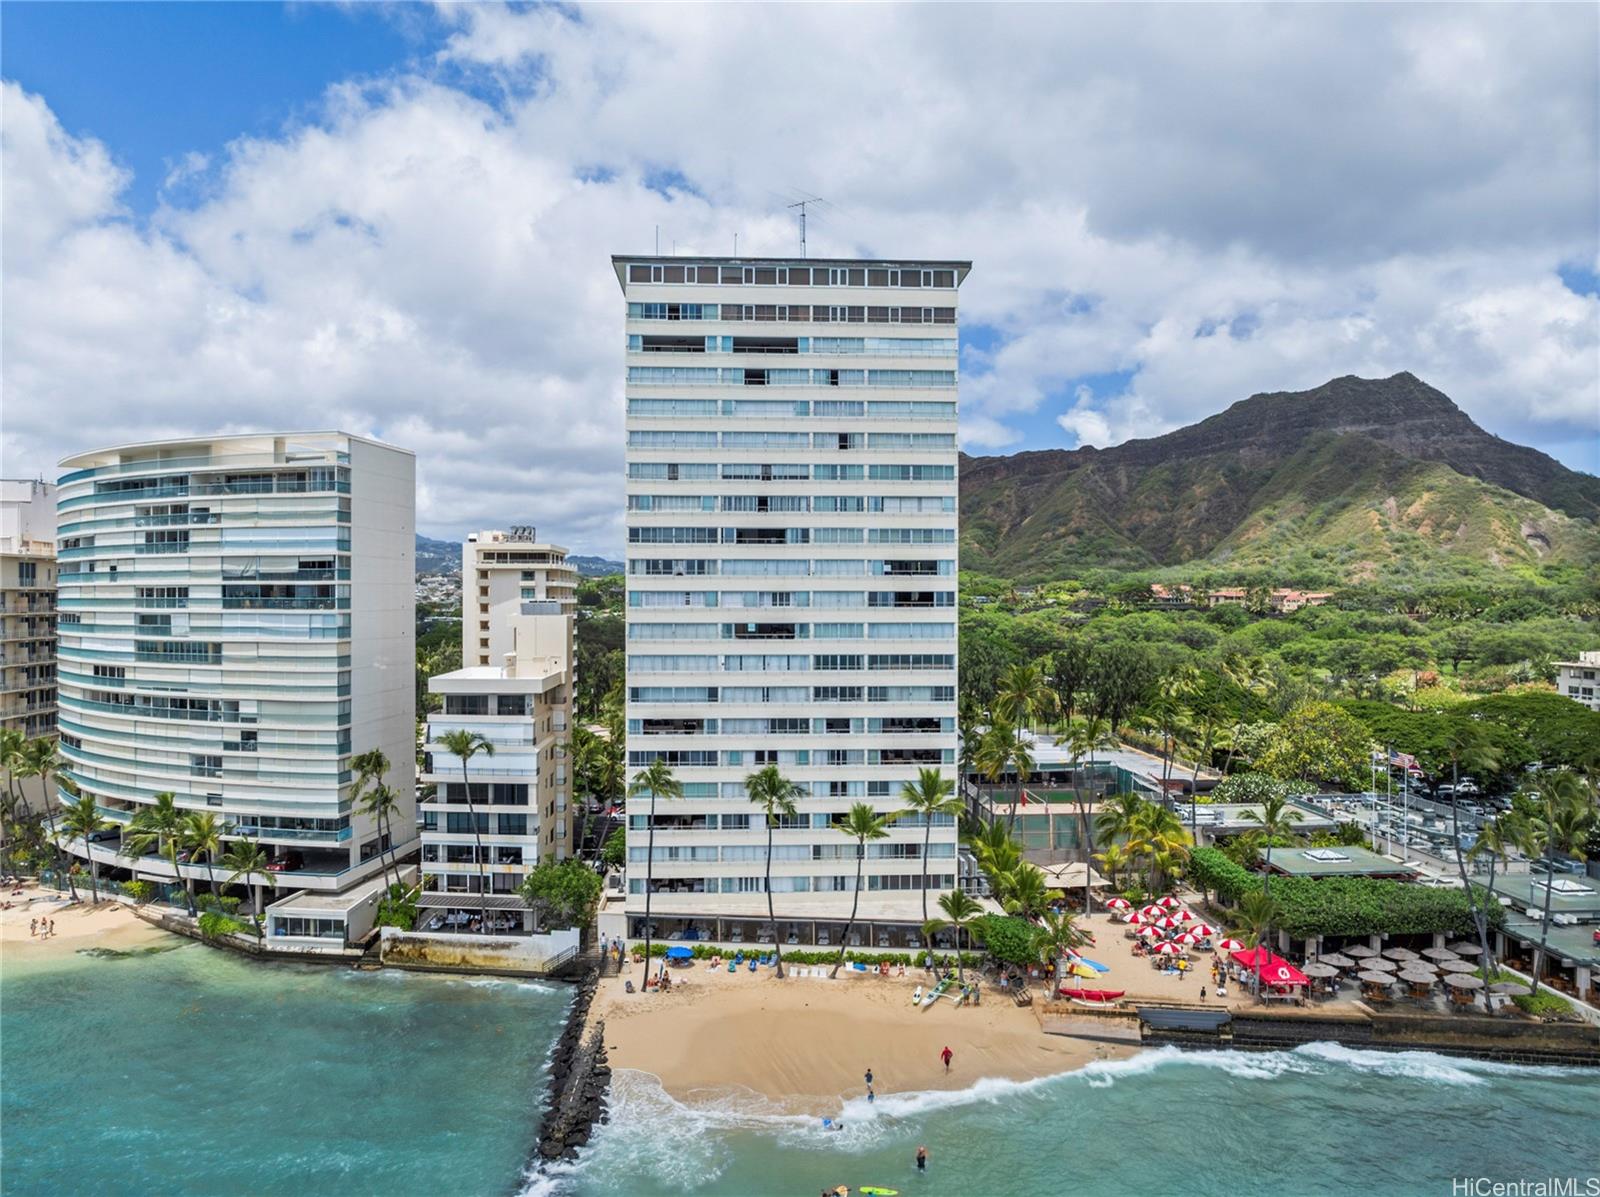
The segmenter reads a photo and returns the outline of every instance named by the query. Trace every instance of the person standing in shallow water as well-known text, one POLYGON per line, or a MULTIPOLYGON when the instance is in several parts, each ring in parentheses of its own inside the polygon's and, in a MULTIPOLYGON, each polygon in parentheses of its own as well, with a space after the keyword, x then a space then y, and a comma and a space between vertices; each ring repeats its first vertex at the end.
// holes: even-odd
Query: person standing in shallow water
POLYGON ((915 1156, 916 1167, 919 1172, 925 1172, 927 1167, 928 1153, 926 1146, 919 1146, 916 1151, 915 1156))

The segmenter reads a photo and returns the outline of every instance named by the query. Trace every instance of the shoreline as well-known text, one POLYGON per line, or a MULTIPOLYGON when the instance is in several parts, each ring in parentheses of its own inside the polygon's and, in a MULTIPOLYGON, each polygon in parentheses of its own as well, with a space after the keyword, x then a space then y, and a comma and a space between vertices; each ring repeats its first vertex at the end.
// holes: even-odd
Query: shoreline
POLYGON ((1073 1072, 1095 1061, 1125 1059, 1142 1050, 1134 1045, 1085 1041, 1044 1033, 1032 1009, 1017 1007, 991 988, 980 1006, 957 1007, 944 1000, 928 1010, 912 1006, 911 994, 923 977, 842 976, 838 979, 717 972, 702 967, 678 970, 670 993, 627 994, 624 983, 639 970, 603 980, 590 1011, 591 1025, 605 1024, 604 1042, 612 1068, 657 1076, 666 1094, 689 1105, 712 1103, 743 1094, 761 1099, 776 1113, 835 1114, 845 1103, 866 1098, 865 1071, 871 1068, 875 1097, 967 1089, 984 1079, 1023 1083, 1073 1072), (947 1045, 954 1055, 947 1071, 939 1054, 947 1045))
POLYGON ((152 946, 171 938, 170 933, 144 922, 125 903, 104 897, 98 905, 91 902, 87 886, 82 888, 80 901, 73 903, 68 895, 30 884, 16 897, 9 888, 4 893, 4 901, 12 904, 12 909, 0 910, 0 963, 15 964, 64 960, 86 949, 98 948, 110 951, 130 951, 152 946), (43 939, 29 933, 29 921, 37 917, 55 921, 55 933, 43 939))

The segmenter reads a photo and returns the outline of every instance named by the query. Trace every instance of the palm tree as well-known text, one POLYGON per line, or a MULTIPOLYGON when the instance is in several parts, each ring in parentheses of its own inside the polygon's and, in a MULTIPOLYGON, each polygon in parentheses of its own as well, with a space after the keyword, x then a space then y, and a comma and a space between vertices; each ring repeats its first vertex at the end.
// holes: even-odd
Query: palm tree
POLYGON ((1489 867, 1482 900, 1473 905, 1472 910, 1484 962, 1484 978, 1492 977, 1495 971, 1494 956, 1488 931, 1490 905, 1495 902, 1494 883, 1497 864, 1507 859, 1515 838, 1515 821, 1508 816, 1482 822, 1474 842, 1468 850, 1468 855, 1474 859, 1481 855, 1488 855, 1489 867))
POLYGON ((648 991, 652 929, 650 914, 656 803, 658 799, 676 799, 682 797, 682 785, 675 778, 671 769, 658 755, 648 766, 637 774, 628 790, 628 797, 650 797, 650 806, 648 820, 644 886, 645 900, 644 929, 644 983, 640 988, 641 993, 648 991))
POLYGON ((1048 909, 1049 905, 1048 889, 1042 871, 1032 864, 1023 862, 1004 876, 1002 905, 1008 914, 1033 919, 1048 909))
MULTIPOLYGON (((362 793, 359 810, 372 817, 387 847, 387 853, 380 852, 380 867, 383 871, 385 894, 389 892, 391 885, 388 879, 390 860, 393 856, 392 815, 399 806, 399 796, 386 782, 378 781, 362 793)), ((396 861, 395 866, 395 885, 399 884, 399 875, 396 861)))
POLYGON ((923 921, 928 919, 928 856, 931 840, 931 828, 934 817, 942 815, 960 816, 963 808, 961 800, 953 795, 954 783, 935 768, 921 768, 916 782, 904 782, 900 796, 903 806, 901 816, 915 816, 922 821, 925 831, 922 858, 924 874, 922 889, 923 921))
POLYGON ((1058 996, 1065 978, 1062 969, 1062 962, 1068 951, 1080 946, 1087 941, 1087 934, 1075 924, 1075 916, 1069 912, 1059 913, 1047 911, 1042 915, 1040 924, 1034 931, 1033 944, 1040 954, 1041 959, 1052 966, 1054 975, 1054 997, 1058 996))
POLYGON ((1551 867, 1546 871, 1545 896, 1541 920, 1541 934, 1531 970, 1530 995, 1537 994, 1540 975, 1547 952, 1553 890, 1555 854, 1560 851, 1586 860, 1584 847, 1599 818, 1589 784, 1570 770, 1546 772, 1540 777, 1535 793, 1536 811, 1513 824, 1522 849, 1530 858, 1542 856, 1551 867))
POLYGON ((1007 771, 1014 769, 1018 772, 1017 795, 1008 824, 1008 833, 1014 830, 1016 807, 1021 801, 1021 792, 1027 775, 1032 771, 1033 763, 1026 738, 1013 725, 998 720, 985 730, 974 753, 974 764, 991 783, 997 786, 1007 771))
POLYGON ((93 857, 90 840, 91 835, 110 826, 110 822, 100 815, 93 796, 88 794, 81 794, 76 802, 69 806, 63 820, 63 831, 71 838, 81 838, 84 844, 85 855, 88 859, 91 879, 92 901, 98 905, 97 864, 93 857))
POLYGON ((801 787, 785 778, 775 765, 768 765, 757 772, 747 776, 744 783, 749 800, 763 810, 767 829, 766 871, 764 887, 766 891, 775 950, 776 976, 781 980, 784 976, 781 951, 781 937, 778 932, 771 886, 773 835, 781 817, 792 818, 796 813, 796 801, 806 793, 801 787))
POLYGON ((1001 877, 1015 869, 1022 859, 1021 849, 1000 824, 981 825, 977 834, 968 837, 968 843, 981 869, 993 886, 999 887, 1001 877))
POLYGON ((438 736, 437 741, 445 750, 460 759, 463 793, 472 823, 479 877, 480 909, 483 929, 486 934, 493 934, 493 924, 489 914, 488 896, 489 890, 486 853, 481 838, 481 831, 475 805, 472 798, 468 771, 470 760, 479 753, 491 757, 495 754, 494 744, 481 734, 465 729, 453 729, 438 736))
POLYGON ((132 815, 123 837, 123 854, 135 859, 146 854, 153 848, 165 856, 172 867, 176 883, 182 887, 189 912, 193 917, 197 912, 187 878, 182 875, 177 858, 180 837, 184 821, 184 812, 176 806, 174 793, 162 792, 154 795, 152 803, 143 807, 132 815))
POLYGON ((965 981, 961 952, 963 931, 984 914, 982 906, 962 890, 958 888, 940 896, 938 904, 945 917, 929 919, 924 925, 924 935, 931 941, 933 936, 944 930, 953 928, 956 933, 956 946, 958 981, 965 981))
MULTIPOLYGON (((350 795, 351 804, 362 812, 373 816, 376 829, 379 834, 381 843, 385 834, 384 813, 376 809, 370 801, 370 789, 381 785, 392 765, 382 749, 375 748, 353 756, 349 762, 354 779, 350 795)), ((380 851, 380 867, 383 872, 386 893, 388 889, 388 869, 380 851)))
POLYGON ((1102 851, 1094 855, 1093 859, 1099 862, 1105 871, 1113 889, 1117 889, 1120 874, 1128 865, 1130 857, 1124 846, 1112 843, 1102 851))
MULTIPOLYGON (((1264 662, 1258 656, 1240 655, 1232 658, 1223 664, 1223 673, 1240 691, 1239 717, 1235 726, 1242 726, 1249 713, 1251 702, 1257 690, 1267 683, 1268 675, 1264 662)), ((1234 748, 1236 737, 1230 737, 1229 751, 1223 767, 1224 777, 1230 772, 1235 753, 1234 748)))
POLYGON ((1214 709, 1209 707, 1196 712, 1188 727, 1188 747, 1194 751, 1195 757, 1191 776, 1189 825, 1192 832, 1195 825, 1198 785, 1198 775, 1203 763, 1207 766, 1211 764, 1217 736, 1221 730, 1219 717, 1214 709))
POLYGON ((1002 677, 994 699, 993 708, 997 720, 1021 728, 1034 728, 1042 720, 1046 720, 1059 705, 1059 698, 1050 686, 1042 668, 1037 662, 1011 665, 1002 677))
POLYGON ((1189 836, 1175 812, 1152 803, 1144 803, 1130 822, 1130 850, 1150 856, 1151 868, 1149 879, 1151 892, 1156 892, 1163 888, 1164 873, 1186 859, 1188 855, 1189 836))
POLYGON ((259 941, 261 937, 260 919, 264 911, 264 895, 267 886, 277 887, 277 877, 269 869, 270 857, 256 839, 241 838, 233 842, 221 859, 223 867, 232 870, 226 880, 227 884, 243 884, 251 888, 254 896, 253 907, 256 918, 252 920, 259 941), (264 883, 252 881, 255 876, 263 877, 264 883))
MULTIPOLYGON (((1247 810, 1242 814, 1245 821, 1257 823, 1261 830, 1252 834, 1265 849, 1261 910, 1265 912, 1266 920, 1260 930, 1260 934, 1267 942, 1270 953, 1270 923, 1277 906, 1270 898, 1270 886, 1272 877, 1271 854, 1273 847, 1278 840, 1291 844, 1297 840, 1287 810, 1287 798, 1280 794, 1269 794, 1263 800, 1261 811, 1247 810)), ((1259 996, 1260 970, 1258 966, 1254 987, 1255 993, 1259 996)))
POLYGON ((1242 896, 1237 909, 1238 920, 1249 941, 1250 946, 1258 946, 1265 942, 1277 913, 1277 904, 1263 891, 1252 891, 1242 896))
MULTIPOLYGON (((1474 724, 1456 721, 1450 724, 1445 731, 1443 746, 1451 762, 1453 788, 1459 781, 1460 765, 1465 761, 1473 771, 1490 771, 1498 768, 1499 757, 1478 727, 1474 724)), ((1466 863, 1469 852, 1462 849, 1458 802, 1452 800, 1450 804, 1452 831, 1456 858, 1470 915, 1478 932, 1487 978, 1493 975, 1488 969, 1491 959, 1487 931, 1487 904, 1494 901, 1492 889, 1484 891, 1481 901, 1469 877, 1466 863)))
POLYGON ((882 839, 888 836, 888 825, 893 816, 879 816, 869 804, 857 802, 852 805, 842 822, 835 828, 856 842, 857 870, 851 912, 842 937, 838 956, 830 973, 830 979, 835 978, 845 959, 846 945, 857 914, 866 846, 867 841, 882 839))
POLYGON ((22 755, 27 739, 22 731, 12 728, 0 728, 0 767, 5 769, 7 776, 8 809, 13 815, 20 805, 25 817, 30 813, 25 794, 19 793, 17 786, 18 772, 22 764, 22 755))
POLYGON ((72 872, 65 864, 65 854, 56 839, 56 814, 57 798, 52 792, 51 780, 53 771, 59 767, 58 743, 54 738, 40 736, 26 741, 20 750, 18 764, 11 770, 18 779, 37 777, 42 779, 43 797, 43 810, 58 871, 66 871, 72 901, 78 899, 72 872))
POLYGON ((213 896, 217 896, 217 886, 212 863, 221 850, 223 826, 212 812, 191 812, 185 819, 181 835, 183 846, 190 854, 191 863, 203 856, 207 867, 208 883, 213 896))
MULTIPOLYGON (((1074 774, 1082 760, 1087 755, 1091 777, 1094 769, 1094 756, 1097 751, 1114 747, 1115 741, 1104 716, 1095 715, 1087 717, 1073 727, 1068 740, 1074 774)), ((1094 853, 1094 829, 1090 820, 1091 794, 1083 788, 1081 779, 1076 779, 1078 783, 1073 788, 1074 800, 1079 818, 1086 868, 1084 882, 1084 915, 1092 914, 1092 888, 1089 865, 1094 853)))

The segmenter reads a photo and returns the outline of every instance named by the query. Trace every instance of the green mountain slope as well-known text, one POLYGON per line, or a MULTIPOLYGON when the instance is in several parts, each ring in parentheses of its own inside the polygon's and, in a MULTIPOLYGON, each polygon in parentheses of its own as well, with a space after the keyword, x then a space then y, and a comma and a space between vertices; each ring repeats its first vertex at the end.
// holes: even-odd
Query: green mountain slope
POLYGON ((1151 568, 1205 560, 1243 565, 1269 564, 1308 549, 1355 579, 1388 565, 1452 556, 1508 569, 1543 562, 1600 562, 1600 479, 1567 469, 1546 455, 1484 433, 1445 396, 1407 373, 1381 380, 1337 379, 1310 392, 1257 395, 1191 427, 1102 450, 1050 451, 961 460, 962 567, 1019 578, 1044 578, 1087 567, 1151 568))

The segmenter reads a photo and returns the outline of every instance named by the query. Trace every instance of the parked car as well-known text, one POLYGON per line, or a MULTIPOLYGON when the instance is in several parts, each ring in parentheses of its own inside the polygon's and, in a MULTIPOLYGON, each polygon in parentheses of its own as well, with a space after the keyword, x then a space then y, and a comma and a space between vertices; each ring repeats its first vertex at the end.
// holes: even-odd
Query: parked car
POLYGON ((1455 788, 1457 794, 1470 795, 1477 795, 1481 793, 1480 789, 1475 779, 1469 777, 1465 777, 1460 779, 1455 788))
POLYGON ((114 840, 120 840, 123 830, 119 827, 98 830, 90 833, 87 838, 92 843, 104 842, 114 840))
POLYGON ((1450 801, 1455 795, 1456 790, 1454 784, 1446 783, 1439 786, 1435 792, 1435 796, 1442 801, 1450 801))
POLYGON ((277 872, 282 871, 296 871, 303 867, 304 862, 302 853, 294 850, 288 850, 273 857, 269 862, 268 867, 269 871, 277 872))

